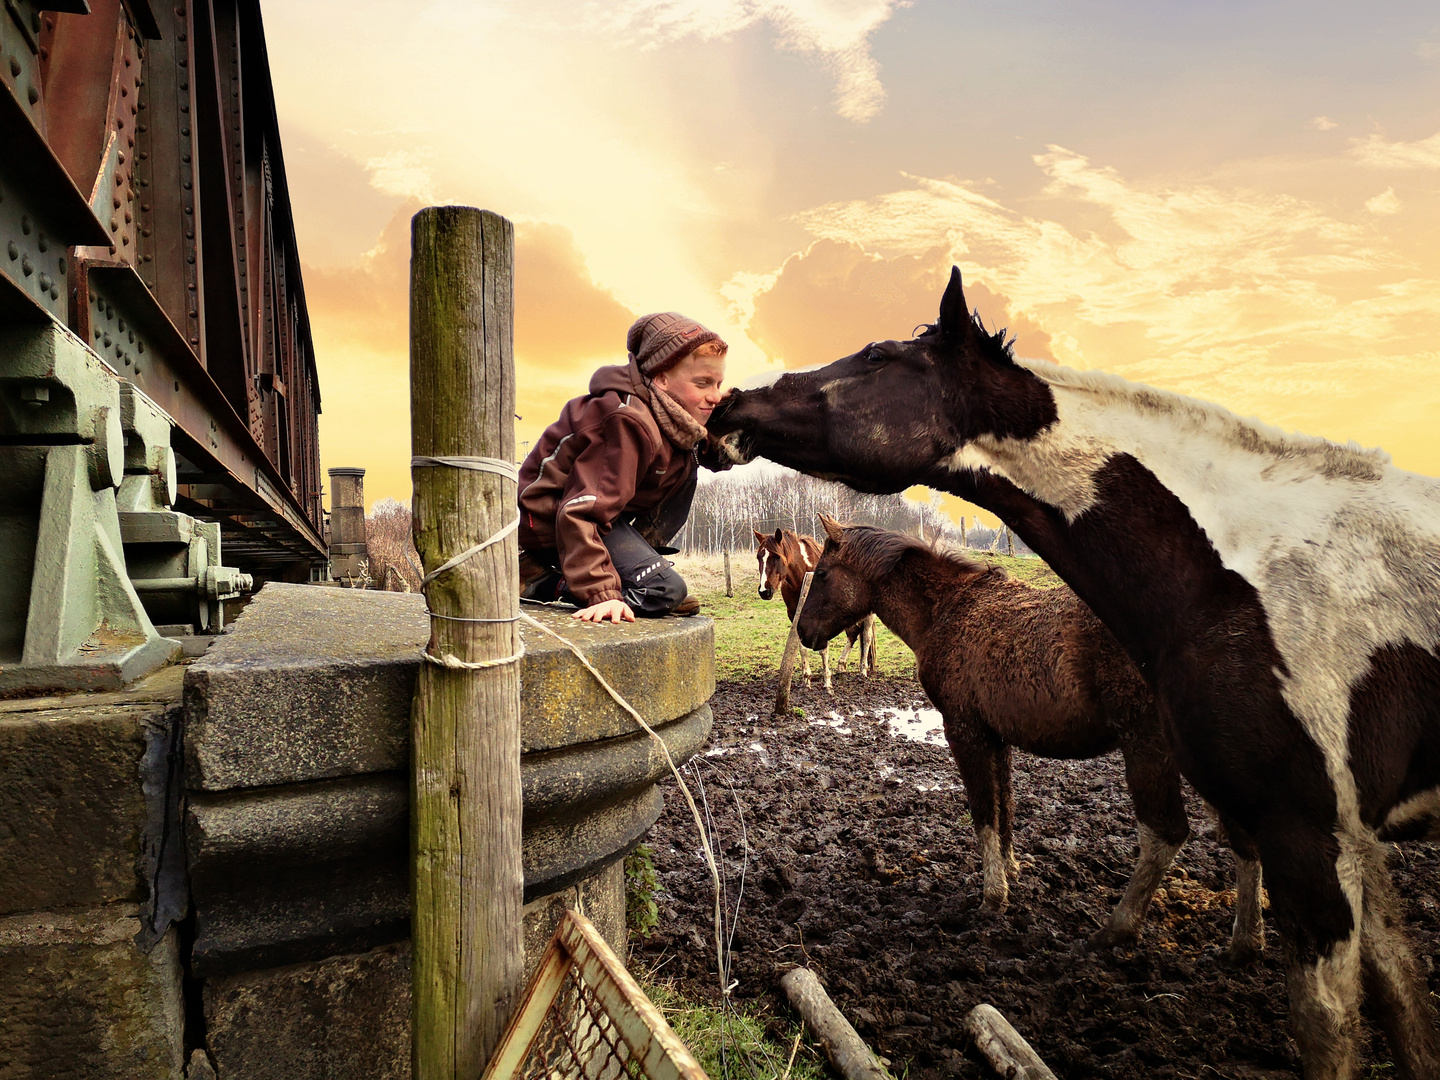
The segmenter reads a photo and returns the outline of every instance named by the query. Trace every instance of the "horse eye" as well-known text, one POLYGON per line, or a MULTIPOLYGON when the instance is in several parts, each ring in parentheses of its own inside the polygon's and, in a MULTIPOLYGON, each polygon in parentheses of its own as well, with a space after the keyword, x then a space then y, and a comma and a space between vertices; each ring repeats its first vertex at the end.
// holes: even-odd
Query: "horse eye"
POLYGON ((872 347, 866 353, 865 359, 872 363, 880 363, 885 361, 886 357, 878 348, 872 347))
POLYGON ((824 580, 828 575, 828 571, 824 568, 819 568, 813 572, 813 580, 824 580))

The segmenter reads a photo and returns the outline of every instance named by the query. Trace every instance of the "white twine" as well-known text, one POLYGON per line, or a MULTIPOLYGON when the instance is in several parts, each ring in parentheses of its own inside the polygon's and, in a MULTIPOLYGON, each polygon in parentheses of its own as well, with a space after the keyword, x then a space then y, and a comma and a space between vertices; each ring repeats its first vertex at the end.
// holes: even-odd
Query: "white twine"
POLYGON ((411 468, 438 467, 452 467, 492 473, 518 483, 518 474, 519 468, 515 463, 501 459, 486 457, 458 456, 413 456, 411 463, 411 468))
MULTIPOLYGON (((569 649, 609 695, 647 734, 658 746, 687 803, 700 836, 714 891, 714 934, 718 968, 724 996, 729 997, 739 980, 724 985, 726 973, 722 924, 721 882, 707 830, 688 786, 679 772, 664 740, 590 662, 577 645, 521 611, 517 617, 554 638, 569 649)), ((411 463, 412 468, 437 467, 452 467, 492 473, 518 483, 518 468, 514 463, 494 458, 454 456, 414 456, 411 463)), ((463 661, 446 652, 436 657, 423 647, 420 654, 426 662, 453 670, 481 670, 495 668, 519 662, 526 653, 522 642, 518 651, 509 657, 473 662, 463 661)), ((505 538, 519 527, 519 513, 515 520, 487 539, 451 559, 422 579, 422 589, 438 576, 505 538)), ((426 610, 433 617, 479 622, 484 620, 439 615, 426 610)))
MULTIPOLYGON (((518 483, 518 465, 505 460, 487 457, 455 456, 413 456, 411 468, 450 467, 491 473, 518 483)), ((446 652, 437 657, 423 647, 420 654, 427 662, 453 670, 480 670, 498 667, 518 662, 524 655, 523 643, 518 651, 510 657, 473 662, 464 661, 446 652)), ((421 586, 422 590, 437 577, 505 538, 518 529, 519 515, 516 519, 488 538, 449 560, 422 578, 421 586)), ((519 616, 501 619, 482 619, 443 615, 427 608, 427 614, 434 618, 466 622, 515 622, 519 616)))

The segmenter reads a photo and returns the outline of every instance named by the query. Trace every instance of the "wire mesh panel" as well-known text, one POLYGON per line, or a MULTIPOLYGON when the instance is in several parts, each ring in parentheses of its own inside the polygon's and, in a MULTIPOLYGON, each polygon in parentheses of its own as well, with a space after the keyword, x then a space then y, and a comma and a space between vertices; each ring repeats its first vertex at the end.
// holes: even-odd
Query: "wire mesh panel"
POLYGON ((587 918, 567 910, 539 966, 523 1001, 486 1069, 484 1080, 706 1080, 707 1076, 587 918))

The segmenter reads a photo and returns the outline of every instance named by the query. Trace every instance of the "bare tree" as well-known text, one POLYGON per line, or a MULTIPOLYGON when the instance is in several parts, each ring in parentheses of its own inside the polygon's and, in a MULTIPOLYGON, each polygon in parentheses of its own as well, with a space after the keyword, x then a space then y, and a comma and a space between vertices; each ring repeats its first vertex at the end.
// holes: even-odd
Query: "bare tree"
POLYGON ((385 499, 376 503, 371 514, 366 519, 366 536, 373 587, 384 590, 410 592, 419 590, 422 576, 418 554, 413 546, 411 509, 409 505, 393 499, 385 499))

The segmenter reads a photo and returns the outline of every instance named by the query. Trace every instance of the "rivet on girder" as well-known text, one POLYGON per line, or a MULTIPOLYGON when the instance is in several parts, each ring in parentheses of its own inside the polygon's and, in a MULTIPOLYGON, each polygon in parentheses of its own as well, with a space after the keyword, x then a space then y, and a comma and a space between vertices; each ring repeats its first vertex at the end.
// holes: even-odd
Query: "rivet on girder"
POLYGON ((39 93, 36 87, 32 84, 27 87, 27 97, 31 105, 37 104, 39 99, 39 93))
POLYGON ((109 334, 105 333, 102 338, 102 343, 107 349, 112 345, 112 340, 109 334))
POLYGON ((8 249, 9 258, 13 261, 19 258, 20 252, 17 244, 13 240, 8 243, 8 249))
POLYGON ((33 266, 27 254, 22 259, 21 265, 24 275, 28 277, 32 275, 34 271, 33 266))
POLYGON ((123 151, 119 151, 117 155, 118 161, 121 166, 125 163, 125 155, 123 151))
POLYGON ((38 248, 42 253, 48 251, 48 243, 47 239, 43 233, 40 233, 37 238, 37 244, 38 248))
POLYGON ((126 326, 123 317, 118 320, 117 329, 121 332, 126 332, 126 326))
POLYGON ((182 127, 181 131, 181 135, 187 137, 190 135, 190 129, 187 127, 182 127))
POLYGON ((51 287, 52 282, 48 274, 41 272, 38 277, 38 282, 42 292, 48 292, 51 287))
POLYGON ((57 260, 57 268, 58 272, 61 276, 65 276, 67 272, 67 264, 65 259, 62 257, 57 260))
POLYGON ((32 231, 33 227, 29 215, 22 215, 21 224, 22 231, 25 235, 29 235, 32 231))
POLYGON ((23 70, 19 60, 13 57, 10 60, 10 66, 12 74, 12 77, 18 78, 23 70))

